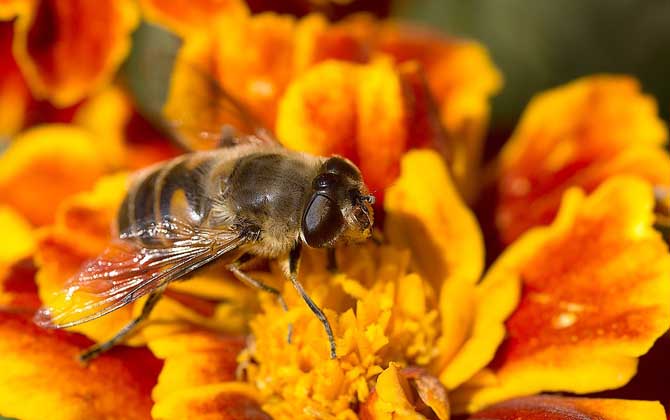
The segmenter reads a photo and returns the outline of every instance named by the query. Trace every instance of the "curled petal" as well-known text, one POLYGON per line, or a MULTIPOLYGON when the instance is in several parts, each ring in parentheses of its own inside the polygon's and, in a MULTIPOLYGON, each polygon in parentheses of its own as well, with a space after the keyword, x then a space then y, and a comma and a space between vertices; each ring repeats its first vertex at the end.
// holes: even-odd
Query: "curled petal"
POLYGON ((20 15, 16 21, 14 45, 14 54, 35 97, 47 99, 59 107, 72 105, 100 87, 111 79, 130 48, 130 35, 138 22, 138 15, 134 1, 127 0, 114 1, 110 0, 91 2, 79 0, 44 0, 33 3, 30 13, 20 15))
POLYGON ((29 420, 47 418, 57 420, 68 420, 76 418, 111 418, 144 419, 149 417, 152 404, 150 393, 160 369, 160 362, 147 351, 123 348, 101 356, 85 367, 75 359, 91 342, 78 335, 61 332, 45 331, 35 326, 28 320, 18 316, 0 312, 0 389, 0 412, 5 416, 29 420))
POLYGON ((386 218, 385 227, 386 233, 393 244, 410 248, 418 271, 438 287, 450 281, 474 284, 478 281, 483 270, 484 258, 483 238, 474 214, 467 208, 453 184, 446 165, 439 155, 431 151, 411 151, 403 157, 401 175, 387 191, 385 204, 386 218))
POLYGON ((566 391, 583 393, 619 387, 626 383, 636 372, 637 360, 668 327, 670 320, 670 254, 660 235, 652 228, 654 199, 652 188, 638 177, 616 177, 607 181, 588 197, 575 188, 566 194, 560 211, 552 226, 533 229, 516 242, 496 261, 487 276, 504 276, 519 277, 524 284, 520 304, 507 320, 507 337, 490 366, 452 394, 457 407, 471 410, 514 396, 527 395, 542 391, 566 391))
POLYGON ((219 15, 224 14, 236 16, 243 16, 249 13, 244 1, 240 0, 177 0, 141 0, 140 3, 144 15, 149 21, 160 24, 177 33, 184 36, 211 24, 219 15))
POLYGON ((468 420, 514 420, 522 418, 526 420, 570 420, 574 419, 593 420, 635 420, 639 419, 658 420, 666 420, 665 411, 660 403, 648 401, 559 397, 549 396, 535 396, 515 399, 496 404, 472 415, 468 420))
POLYGON ((57 206, 67 197, 75 193, 90 188, 94 183, 106 170, 105 162, 101 156, 94 140, 88 132, 77 127, 53 124, 41 126, 27 131, 16 138, 0 158, 0 193, 5 203, 17 210, 34 225, 43 225, 53 221, 57 206))
POLYGON ((400 369, 392 364, 378 376, 375 389, 361 408, 359 414, 362 419, 368 420, 398 418, 421 419, 436 418, 440 420, 449 420, 449 404, 446 390, 436 378, 417 368, 410 368, 400 369))
POLYGON ((557 212, 563 193, 572 186, 578 186, 590 192, 608 178, 618 174, 636 175, 655 183, 666 183, 670 176, 670 156, 661 147, 667 142, 667 129, 658 116, 655 100, 641 93, 639 85, 634 79, 621 76, 592 76, 546 92, 533 99, 526 110, 519 125, 502 152, 498 185, 500 203, 497 210, 497 224, 504 242, 510 243, 531 226, 549 224, 557 212))

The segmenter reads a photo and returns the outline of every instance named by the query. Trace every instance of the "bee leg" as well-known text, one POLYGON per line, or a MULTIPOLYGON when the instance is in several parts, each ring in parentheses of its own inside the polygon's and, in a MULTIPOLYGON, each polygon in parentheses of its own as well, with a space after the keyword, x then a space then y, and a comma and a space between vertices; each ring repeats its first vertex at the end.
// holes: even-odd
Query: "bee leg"
POLYGON ((159 300, 162 294, 162 290, 150 294, 145 303, 139 316, 128 323, 113 337, 109 340, 92 346, 83 353, 79 355, 79 359, 82 363, 86 363, 100 355, 101 353, 105 352, 126 338, 130 334, 131 334, 138 325, 139 324, 148 317, 154 307, 159 300))
POLYGON ((670 186, 656 186, 654 190, 656 203, 655 209, 656 219, 656 225, 664 229, 670 229, 670 186))
MULTIPOLYGON (((288 312, 288 307, 280 291, 275 288, 253 278, 242 271, 239 266, 241 262, 235 262, 227 266, 227 269, 239 280, 247 285, 274 295, 282 308, 286 312, 288 312)), ((288 324, 287 342, 291 344, 293 328, 291 323, 288 324)))
POLYGON ((336 273, 339 271, 337 263, 335 248, 327 248, 327 269, 332 273, 336 273))
POLYGON ((301 284, 298 280, 297 275, 301 251, 301 244, 298 242, 290 252, 288 265, 289 269, 289 276, 291 281, 295 288, 315 315, 322 323, 327 334, 330 346, 330 358, 334 360, 337 356, 336 351, 336 346, 332 329, 328 320, 323 312, 313 301, 306 292, 301 284))

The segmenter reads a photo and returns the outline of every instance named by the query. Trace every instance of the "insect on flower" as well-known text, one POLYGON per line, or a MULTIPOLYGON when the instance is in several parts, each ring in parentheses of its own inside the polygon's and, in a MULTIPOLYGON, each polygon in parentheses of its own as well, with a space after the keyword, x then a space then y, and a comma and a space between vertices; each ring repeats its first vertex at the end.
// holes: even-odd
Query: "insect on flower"
MULTIPOLYGON (((219 130, 219 147, 214 150, 192 152, 144 170, 137 174, 118 212, 118 238, 98 257, 84 264, 59 293, 66 304, 62 307, 42 307, 34 318, 39 325, 50 328, 66 328, 93 320, 148 295, 140 315, 125 326, 110 340, 93 346, 79 357, 86 361, 109 349, 129 335, 150 313, 168 284, 174 281, 183 280, 200 268, 215 261, 223 261, 236 278, 249 285, 275 295, 283 309, 288 310, 280 291, 245 274, 245 265, 258 258, 278 259, 285 274, 323 325, 329 339, 331 359, 336 357, 336 348, 330 324, 322 311, 311 299, 298 281, 297 274, 302 246, 332 249, 336 244, 366 240, 372 233, 374 196, 370 195, 359 170, 352 162, 339 156, 319 157, 284 149, 253 116, 219 86, 210 83, 222 102, 238 121, 244 121, 250 134, 234 135, 230 129, 219 130)), ((198 136, 210 138, 216 133, 199 131, 198 136)), ((292 332, 289 324, 288 341, 292 332)))

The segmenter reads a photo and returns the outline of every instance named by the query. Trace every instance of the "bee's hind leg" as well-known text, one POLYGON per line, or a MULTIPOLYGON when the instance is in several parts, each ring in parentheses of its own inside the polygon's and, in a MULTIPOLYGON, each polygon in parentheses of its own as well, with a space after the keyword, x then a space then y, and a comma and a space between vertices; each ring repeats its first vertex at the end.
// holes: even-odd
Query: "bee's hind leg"
MULTIPOLYGON (((280 291, 277 289, 251 277, 242 271, 240 267, 243 263, 248 261, 244 256, 237 261, 227 266, 227 269, 239 280, 247 285, 271 294, 275 296, 279 304, 285 312, 288 312, 288 307, 280 291)), ((287 336, 287 342, 291 344, 293 327, 289 322, 287 336)))
POLYGON ((86 363, 118 344, 134 331, 137 326, 148 317, 151 312, 162 295, 162 290, 158 290, 150 294, 145 303, 139 316, 132 320, 127 324, 113 337, 109 340, 92 346, 83 353, 79 355, 79 359, 82 363, 86 363))

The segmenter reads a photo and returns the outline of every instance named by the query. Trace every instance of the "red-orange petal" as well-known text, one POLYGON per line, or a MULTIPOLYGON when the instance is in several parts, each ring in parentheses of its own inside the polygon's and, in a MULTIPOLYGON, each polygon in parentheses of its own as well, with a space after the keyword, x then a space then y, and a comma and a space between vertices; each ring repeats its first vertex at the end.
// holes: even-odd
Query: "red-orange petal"
POLYGON ((134 0, 105 0, 93 2, 82 0, 42 0, 34 4, 29 13, 19 15, 15 25, 14 54, 33 93, 38 98, 47 99, 56 105, 62 107, 73 104, 98 89, 111 79, 129 50, 131 32, 139 22, 137 9, 134 0))
POLYGON ((667 183, 670 178, 670 155, 661 148, 667 142, 667 129, 658 116, 655 99, 641 93, 639 83, 630 77, 601 75, 584 78, 541 94, 531 101, 512 137, 502 151, 498 184, 500 203, 497 210, 497 223, 503 242, 510 243, 530 227, 549 224, 557 212, 563 193, 572 186, 578 186, 590 192, 606 179, 617 174, 627 174, 641 176, 653 183, 667 183))
POLYGON ((651 186, 637 177, 616 177, 607 181, 587 198, 577 189, 569 190, 556 219, 551 226, 533 229, 508 248, 492 267, 487 276, 515 276, 521 279, 523 288, 520 304, 506 322, 507 337, 491 365, 451 395, 458 408, 476 409, 509 397, 533 394, 542 391, 565 391, 583 393, 620 387, 636 373, 637 358, 647 352, 656 339, 667 330, 670 322, 670 253, 662 238, 652 227, 654 198, 651 186))
POLYGON ((536 396, 515 399, 497 404, 472 415, 468 420, 571 420, 575 419, 586 420, 666 420, 665 411, 659 402, 609 399, 573 398, 550 396, 536 396))
POLYGON ((161 363, 146 350, 119 348, 94 360, 88 366, 84 366, 75 359, 90 343, 86 338, 75 334, 42 330, 21 316, 0 312, 0 414, 25 420, 50 418, 57 420, 114 418, 135 419, 149 419, 152 403, 150 392, 155 383, 161 363))
MULTIPOLYGON (((0 22, 0 109, 2 109, 2 113, 0 113, 0 143, 4 137, 10 137, 19 131, 23 125, 26 117, 26 111, 30 102, 30 94, 26 83, 12 54, 13 30, 13 24, 10 22, 0 22)), ((2 3, 0 3, 0 19, 2 15, 2 3)))

